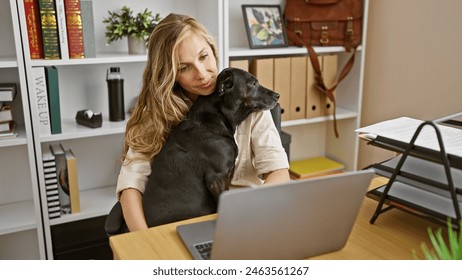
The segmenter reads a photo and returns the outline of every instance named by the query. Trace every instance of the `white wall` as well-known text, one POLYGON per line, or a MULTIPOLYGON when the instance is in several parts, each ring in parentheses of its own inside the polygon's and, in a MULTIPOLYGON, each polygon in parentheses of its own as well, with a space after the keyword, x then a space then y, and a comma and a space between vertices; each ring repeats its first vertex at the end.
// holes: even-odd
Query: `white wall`
MULTIPOLYGON (((424 120, 428 120, 451 114, 462 110, 462 1, 458 0, 370 0, 369 14, 362 118, 362 126, 388 119, 403 116, 408 116, 424 120)), ((391 156, 392 154, 375 147, 370 147, 361 142, 359 157, 359 168, 363 167, 391 156)))

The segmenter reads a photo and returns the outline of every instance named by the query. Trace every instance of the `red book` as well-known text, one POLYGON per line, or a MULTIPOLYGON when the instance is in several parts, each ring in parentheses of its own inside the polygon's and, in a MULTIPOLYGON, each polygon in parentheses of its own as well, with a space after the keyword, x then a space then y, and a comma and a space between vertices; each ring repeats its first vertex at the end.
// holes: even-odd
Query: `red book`
POLYGON ((24 0, 24 4, 26 20, 28 34, 28 38, 30 51, 30 55, 31 59, 44 59, 42 44, 42 38, 41 33, 39 13, 38 6, 38 2, 35 0, 24 0))
POLYGON ((83 36, 82 23, 80 3, 80 0, 65 0, 65 7, 66 21, 68 41, 69 51, 69 58, 84 58, 84 51, 83 36))

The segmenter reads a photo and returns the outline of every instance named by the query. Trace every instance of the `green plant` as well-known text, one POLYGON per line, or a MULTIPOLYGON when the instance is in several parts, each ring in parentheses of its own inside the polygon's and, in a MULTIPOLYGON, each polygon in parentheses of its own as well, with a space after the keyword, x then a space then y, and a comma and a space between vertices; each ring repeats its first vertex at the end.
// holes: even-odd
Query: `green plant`
POLYGON ((140 39, 147 40, 156 25, 162 18, 157 13, 154 17, 151 12, 147 8, 142 12, 138 12, 135 17, 132 10, 128 6, 123 6, 120 11, 116 12, 108 11, 109 15, 107 18, 103 18, 103 23, 107 24, 105 33, 106 41, 109 44, 124 37, 133 36, 140 39))
MULTIPOLYGON (((421 244, 421 249, 423 254, 426 259, 431 260, 462 260, 462 234, 453 228, 452 224, 450 219, 448 219, 447 226, 447 245, 441 228, 437 229, 434 234, 430 226, 427 230, 433 249, 431 249, 424 243, 421 244)), ((413 249, 413 254, 414 258, 418 259, 417 254, 413 249)), ((460 221, 459 230, 462 228, 462 221, 460 221)))

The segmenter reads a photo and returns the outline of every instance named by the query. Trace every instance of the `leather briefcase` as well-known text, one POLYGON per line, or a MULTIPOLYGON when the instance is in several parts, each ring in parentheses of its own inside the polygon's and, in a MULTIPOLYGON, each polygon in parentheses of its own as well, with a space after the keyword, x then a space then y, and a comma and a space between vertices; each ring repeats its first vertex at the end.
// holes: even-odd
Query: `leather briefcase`
POLYGON ((317 88, 330 99, 333 105, 334 126, 335 134, 339 137, 337 128, 335 110, 336 106, 334 92, 339 83, 345 78, 352 68, 354 63, 356 47, 361 45, 363 4, 361 0, 286 0, 286 5, 284 11, 284 15, 286 23, 286 28, 289 44, 293 45, 306 47, 315 73, 317 88), (338 75, 337 81, 334 85, 327 87, 324 80, 318 58, 312 46, 343 46, 347 52, 353 53, 338 75))

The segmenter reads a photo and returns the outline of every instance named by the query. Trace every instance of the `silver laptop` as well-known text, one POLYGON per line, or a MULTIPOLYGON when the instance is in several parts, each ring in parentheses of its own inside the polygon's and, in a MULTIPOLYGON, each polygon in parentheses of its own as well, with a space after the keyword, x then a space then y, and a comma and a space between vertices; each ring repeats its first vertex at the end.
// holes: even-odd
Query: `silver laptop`
POLYGON ((339 250, 345 246, 365 195, 374 173, 371 169, 289 182, 284 184, 258 188, 249 188, 227 191, 220 196, 217 220, 208 221, 177 226, 177 231, 194 259, 301 259, 339 250))

